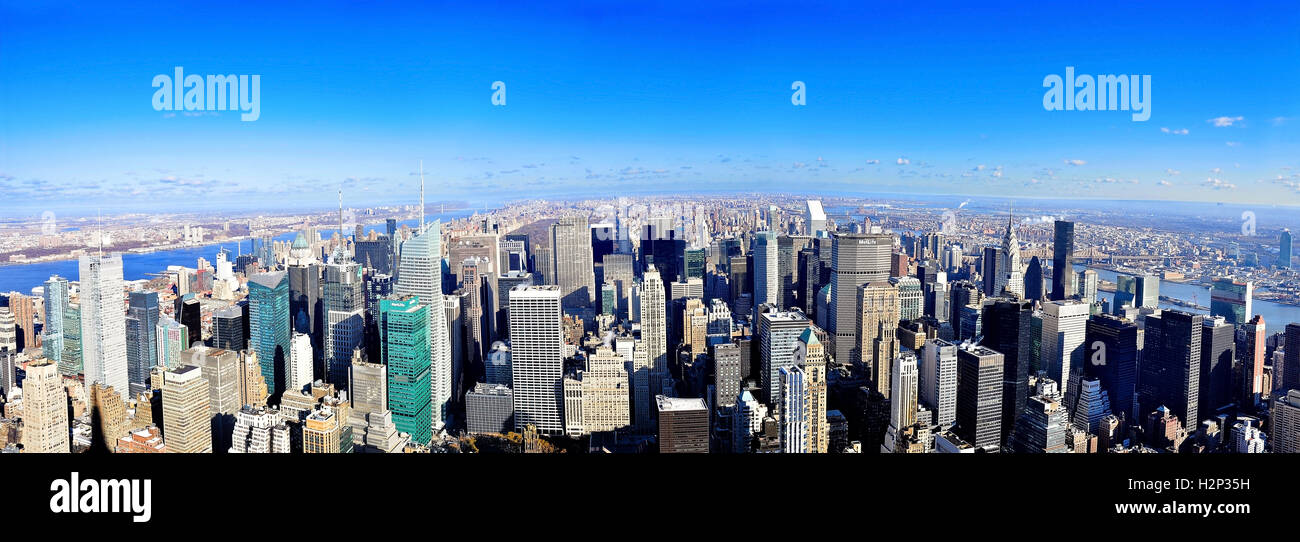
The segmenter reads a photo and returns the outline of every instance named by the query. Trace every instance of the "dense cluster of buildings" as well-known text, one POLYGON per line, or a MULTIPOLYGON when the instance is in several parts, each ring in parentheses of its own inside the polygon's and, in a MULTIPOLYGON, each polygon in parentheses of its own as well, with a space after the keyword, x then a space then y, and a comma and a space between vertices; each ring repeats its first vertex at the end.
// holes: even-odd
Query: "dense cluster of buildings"
MULTIPOLYGON (((1123 274, 1106 286, 1093 268, 1076 269, 1076 258, 1096 259, 1095 250, 1075 244, 1085 225, 1056 219, 1047 238, 1026 231, 1010 216, 995 229, 913 228, 826 208, 818 200, 713 205, 635 204, 622 200, 530 207, 530 215, 511 208, 450 223, 384 224, 383 233, 358 228, 328 237, 306 224, 291 243, 264 242, 251 254, 172 269, 151 281, 125 281, 120 253, 82 254, 76 281, 53 275, 32 295, 12 293, 0 315, 0 448, 7 452, 226 453, 377 453, 474 451, 490 444, 515 451, 714 453, 1231 453, 1300 452, 1300 323, 1266 322, 1252 310, 1254 282, 1245 276, 1215 276, 1208 311, 1162 309, 1158 277, 1146 272, 1123 274)), ((1293 275, 1289 231, 1270 268, 1272 278, 1293 275)))

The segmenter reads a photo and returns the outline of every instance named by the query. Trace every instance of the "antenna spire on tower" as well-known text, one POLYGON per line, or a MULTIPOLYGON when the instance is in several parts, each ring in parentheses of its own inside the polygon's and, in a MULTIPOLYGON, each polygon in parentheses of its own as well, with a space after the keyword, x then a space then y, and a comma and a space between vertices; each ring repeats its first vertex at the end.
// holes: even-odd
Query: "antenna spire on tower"
POLYGON ((422 163, 422 159, 419 163, 420 187, 419 216, 420 218, 420 234, 423 235, 425 228, 425 215, 424 186, 424 175, 422 163))

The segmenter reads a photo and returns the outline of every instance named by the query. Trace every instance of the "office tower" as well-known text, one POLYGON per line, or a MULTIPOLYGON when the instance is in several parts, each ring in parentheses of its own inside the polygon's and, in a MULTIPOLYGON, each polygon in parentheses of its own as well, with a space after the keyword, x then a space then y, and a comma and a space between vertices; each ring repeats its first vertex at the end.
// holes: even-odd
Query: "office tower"
POLYGON ((1283 368, 1280 377, 1274 376, 1280 386, 1275 383, 1274 388, 1283 391, 1294 389, 1300 389, 1300 323, 1293 322, 1286 325, 1284 336, 1284 345, 1283 368))
POLYGON ((1236 326, 1247 323, 1253 316, 1252 308, 1253 282, 1226 278, 1216 278, 1213 282, 1211 288, 1211 316, 1223 316, 1229 324, 1236 326))
POLYGON ((630 360, 632 388, 633 425, 638 434, 649 434, 652 430, 652 416, 654 409, 651 391, 651 372, 649 368, 649 357, 643 340, 630 341, 626 339, 619 339, 616 343, 619 352, 626 359, 630 360))
POLYGON ((25 453, 67 453, 71 451, 68 412, 68 398, 57 364, 48 360, 39 359, 27 364, 26 377, 23 382, 22 391, 23 423, 22 442, 25 453))
POLYGON ((1033 303, 1018 300, 994 299, 985 302, 982 308, 983 314, 982 323, 983 345, 1004 355, 1004 367, 1002 389, 1002 438, 1004 442, 1015 425, 1015 420, 1024 410, 1029 391, 1028 379, 1031 361, 1031 316, 1033 309, 1033 303))
POLYGON ((44 305, 42 340, 42 351, 45 358, 63 367, 63 352, 65 347, 64 336, 64 323, 69 303, 69 284, 67 279, 54 275, 44 283, 43 297, 44 305))
MULTIPOLYGON (((1052 285, 1050 300, 1057 301, 1063 301, 1074 295, 1070 280, 1074 275, 1073 265, 1074 241, 1074 223, 1057 219, 1054 224, 1053 261, 1052 285)), ((1062 389, 1068 389, 1065 383, 1060 380, 1062 389)))
POLYGON ((685 307, 682 314, 683 344, 690 347, 692 357, 707 354, 707 343, 709 319, 709 314, 700 298, 690 298, 685 301, 685 307))
POLYGON ((35 328, 36 316, 36 309, 35 298, 12 292, 9 297, 9 307, 14 316, 20 352, 41 347, 35 328))
POLYGON ((1090 435, 1097 434, 1101 420, 1113 414, 1109 393, 1103 389, 1099 379, 1076 375, 1078 380, 1075 405, 1070 415, 1071 425, 1075 428, 1090 435))
POLYGON ((176 320, 187 328, 187 334, 191 343, 186 345, 187 348, 197 342, 202 342, 202 329, 201 306, 197 298, 195 298, 193 293, 187 293, 176 299, 174 306, 174 313, 176 320))
POLYGON ((485 303, 485 298, 489 288, 486 273, 489 263, 472 257, 462 262, 459 278, 460 289, 457 293, 463 294, 463 302, 461 306, 465 331, 464 348, 465 360, 476 364, 481 361, 490 340, 490 329, 487 320, 489 310, 485 303))
POLYGON ((1116 273, 1116 290, 1112 302, 1112 313, 1123 316, 1125 307, 1137 307, 1140 305, 1137 294, 1137 279, 1135 276, 1116 273))
POLYGON ((759 343, 761 373, 760 384, 766 395, 766 402, 774 407, 780 403, 780 369, 792 366, 796 363, 795 355, 801 334, 810 326, 807 318, 800 312, 771 310, 759 313, 756 333, 759 343))
POLYGON ((321 293, 321 284, 322 266, 313 254, 310 241, 300 232, 294 240, 286 266, 288 276, 289 300, 289 316, 293 331, 311 335, 313 352, 324 354, 323 326, 324 320, 321 293))
POLYGON ((948 287, 948 315, 947 320, 952 323, 955 331, 960 329, 959 325, 963 312, 968 313, 968 319, 973 311, 963 311, 963 307, 974 307, 973 320, 968 323, 968 335, 963 335, 958 331, 958 338, 974 338, 979 336, 980 323, 982 319, 982 306, 985 296, 973 282, 965 280, 959 280, 950 283, 948 287))
POLYGON ((1292 235, 1289 229, 1284 228, 1279 237, 1279 248, 1278 267, 1286 268, 1290 268, 1293 255, 1293 248, 1292 235))
MULTIPOLYGON (((804 236, 788 236, 782 235, 777 238, 777 270, 779 295, 778 300, 781 307, 788 309, 797 307, 799 303, 798 287, 801 273, 798 263, 798 256, 802 250, 810 245, 812 238, 804 236)), ((690 255, 692 251, 687 250, 686 255, 690 255)))
POLYGON ((914 277, 908 276, 892 277, 888 281, 898 289, 899 315, 899 320, 914 320, 922 317, 924 304, 920 281, 914 277))
POLYGON ((833 242, 830 283, 831 301, 829 308, 828 331, 834 334, 832 341, 834 360, 840 364, 850 364, 854 358, 852 352, 858 345, 858 317, 861 294, 857 288, 871 282, 882 282, 888 280, 889 257, 892 252, 892 236, 887 234, 837 234, 833 242))
POLYGON ((154 292, 130 292, 126 324, 129 392, 133 396, 147 389, 146 382, 150 369, 157 364, 157 327, 159 316, 158 295, 154 292))
POLYGON ((466 405, 467 433, 487 433, 504 434, 514 430, 515 426, 514 418, 515 414, 512 391, 508 386, 501 384, 479 383, 466 394, 466 405))
POLYGON ((949 429, 956 420, 957 390, 957 346, 942 339, 932 338, 925 341, 921 349, 920 366, 918 372, 918 401, 935 415, 934 422, 941 431, 949 429))
POLYGON ((156 335, 158 343, 157 364, 168 369, 174 369, 180 366, 180 352, 190 347, 188 329, 175 320, 168 316, 162 314, 156 327, 156 335))
POLYGON ((561 413, 564 346, 562 323, 562 289, 558 286, 527 286, 514 288, 510 294, 511 357, 516 430, 521 430, 532 424, 540 434, 561 435, 564 429, 561 413))
POLYGON ((709 436, 709 414, 703 399, 693 398, 679 398, 657 395, 655 399, 658 413, 658 441, 660 453, 707 453, 709 436))
POLYGON ((778 371, 780 398, 778 405, 778 413, 780 421, 779 438, 782 453, 809 453, 808 445, 808 419, 811 415, 806 411, 807 401, 806 375, 800 366, 795 365, 788 367, 781 367, 778 371))
POLYGON ((238 305, 232 305, 214 311, 212 328, 213 332, 213 347, 239 351, 247 348, 247 340, 244 334, 244 320, 242 307, 238 305))
MULTIPOLYGON (((248 350, 241 353, 239 363, 239 396, 241 405, 266 406, 269 393, 266 383, 262 375, 255 351, 248 350)), ((289 391, 300 392, 302 388, 290 388, 289 391)), ((153 382, 155 389, 160 382, 153 382)))
POLYGON ((1039 301, 1043 299, 1043 287, 1044 283, 1042 261, 1036 256, 1031 258, 1024 276, 1025 288, 1025 299, 1029 301, 1039 301))
POLYGON ((641 337, 647 353, 651 396, 662 394, 661 381, 668 373, 668 355, 666 302, 664 284, 656 268, 652 265, 644 272, 642 281, 638 288, 640 311, 641 337))
POLYGON ((262 367, 262 373, 271 395, 275 396, 285 391, 287 383, 286 373, 290 353, 291 329, 289 318, 290 293, 288 275, 283 271, 256 274, 248 278, 250 335, 250 349, 256 352, 262 367))
POLYGON ((628 292, 632 286, 634 281, 633 254, 607 254, 602 258, 603 277, 605 282, 614 285, 616 298, 615 305, 617 310, 616 315, 620 318, 628 318, 628 292))
MULTIPOLYGON (((496 314, 495 335, 499 340, 509 337, 508 317, 509 298, 509 291, 516 286, 525 286, 535 284, 534 275, 523 271, 511 271, 496 278, 498 284, 495 302, 496 314)), ((631 264, 629 259, 627 263, 627 276, 631 277, 631 264)), ((619 282, 630 286, 632 281, 619 282)), ((614 301, 617 307, 618 298, 615 297, 614 301)), ((622 299, 623 303, 626 304, 626 299, 622 299)), ((615 291, 616 297, 619 292, 615 291)), ((607 259, 613 255, 608 255, 607 259)), ((606 271, 610 271, 607 266, 606 271)))
POLYGON ((860 310, 857 323, 859 330, 857 334, 858 345, 851 353, 851 361, 853 365, 861 364, 875 385, 875 389, 887 398, 890 397, 889 385, 892 379, 889 375, 890 368, 899 350, 896 334, 899 322, 899 291, 893 284, 883 281, 874 281, 858 286, 860 310))
POLYGON ((1002 387, 1004 358, 1002 354, 981 346, 967 343, 957 348, 957 397, 955 434, 976 447, 994 448, 1001 444, 1002 387))
POLYGON ((431 441, 435 425, 444 420, 447 397, 432 397, 430 358, 428 340, 428 314, 439 311, 437 307, 422 304, 417 296, 406 296, 399 300, 380 300, 381 363, 387 367, 388 408, 392 411, 393 420, 398 430, 410 434, 412 441, 427 445, 431 441))
POLYGON ((275 409, 245 405, 236 413, 229 453, 290 453, 290 430, 275 409))
POLYGON ((923 307, 922 311, 924 315, 935 317, 946 321, 948 317, 948 311, 936 308, 933 298, 929 295, 933 289, 933 285, 938 282, 946 282, 946 273, 942 273, 944 279, 940 279, 939 265, 933 261, 928 260, 917 263, 915 276, 920 283, 923 296, 923 307))
POLYGON ((581 422, 584 432, 588 433, 621 430, 631 425, 629 375, 623 357, 607 346, 600 346, 587 358, 585 370, 580 371, 581 393, 581 422))
POLYGON ((532 259, 533 263, 530 270, 535 277, 535 283, 538 285, 555 285, 555 277, 553 249, 549 246, 535 246, 532 250, 532 259))
POLYGON ((749 270, 749 263, 747 257, 743 255, 730 256, 727 267, 729 279, 728 283, 729 289, 729 299, 732 303, 733 312, 748 314, 748 311, 741 311, 737 304, 741 297, 752 293, 752 277, 749 270))
POLYGON ((1067 453, 1066 440, 1068 421, 1066 413, 1061 403, 1062 397, 1055 382, 1044 377, 1038 381, 1037 390, 1034 396, 1028 398, 1025 409, 1018 418, 1007 446, 1015 453, 1067 453))
POLYGON ((175 370, 167 372, 162 389, 163 432, 169 453, 212 453, 213 445, 210 399, 207 380, 202 377, 202 370, 198 367, 186 365, 175 370))
POLYGON ((819 231, 826 231, 826 222, 827 218, 820 200, 806 200, 806 221, 808 234, 812 236, 817 236, 819 231))
POLYGON ((1274 453, 1300 453, 1300 389, 1290 389, 1285 396, 1280 396, 1274 400, 1270 425, 1274 453))
POLYGON ((122 305, 124 290, 122 260, 119 252, 109 255, 82 255, 79 261, 81 320, 81 336, 86 384, 103 383, 114 388, 120 394, 127 394, 129 388, 127 350, 125 331, 125 315, 122 305))
POLYGON ((354 249, 355 255, 354 260, 366 268, 384 274, 391 274, 393 269, 390 255, 392 243, 385 237, 380 237, 374 240, 359 239, 355 242, 354 249))
MULTIPOLYGON (((901 451, 899 445, 903 438, 903 431, 917 423, 918 401, 918 371, 916 355, 911 351, 900 353, 893 361, 890 406, 890 423, 881 451, 887 453, 901 451)), ((929 425, 929 420, 925 420, 925 424, 929 425)))
POLYGON ((891 254, 891 263, 890 274, 891 278, 908 276, 910 274, 909 263, 909 258, 907 254, 899 252, 891 254))
POLYGON ((0 307, 0 350, 14 353, 18 353, 18 347, 17 328, 13 314, 9 307, 0 307))
POLYGON ((1049 377, 1058 382, 1065 396, 1067 410, 1073 403, 1072 383, 1075 373, 1081 371, 1085 353, 1084 346, 1086 331, 1086 323, 1090 315, 1090 305, 1074 300, 1064 300, 1045 303, 1042 310, 1041 345, 1041 367, 1047 371, 1049 377))
POLYGON ((825 349, 818 336, 818 331, 809 326, 800 333, 796 347, 794 366, 802 369, 804 394, 805 435, 806 439, 805 450, 810 453, 827 453, 829 448, 829 428, 826 415, 828 402, 828 382, 825 349))
POLYGON ((1140 420, 1141 416, 1134 408, 1134 396, 1136 392, 1139 357, 1138 339, 1139 329, 1137 324, 1119 317, 1102 314, 1087 320, 1085 335, 1085 360, 1081 369, 1083 377, 1099 380, 1102 389, 1108 392, 1113 412, 1118 415, 1122 413, 1129 421, 1140 420))
POLYGON ((988 296, 993 297, 1000 295, 999 285, 999 281, 1003 276, 1002 270, 999 266, 1003 258, 1002 248, 994 246, 984 246, 981 258, 981 284, 983 292, 988 296))
MULTIPOLYGON (((8 397, 11 391, 18 387, 16 370, 17 356, 15 352, 5 349, 0 349, 0 397, 8 397)), ((0 311, 0 317, 2 317, 7 313, 0 311)))
POLYGON ((997 270, 998 274, 994 289, 995 295, 1000 296, 1013 294, 1017 297, 1024 298, 1024 280, 1021 268, 1019 245, 1014 228, 1013 213, 1009 213, 1007 227, 1004 235, 1000 261, 997 270))
POLYGON ((493 344, 485 363, 485 382, 492 384, 501 384, 509 386, 513 380, 511 365, 511 358, 510 347, 502 341, 493 342, 493 344))
POLYGON ((361 265, 342 257, 325 266, 325 278, 323 286, 324 328, 324 351, 323 356, 326 380, 340 390, 346 390, 348 383, 348 364, 351 360, 355 349, 364 349, 365 305, 361 265))
POLYGON ((236 415, 242 404, 241 389, 241 366, 238 352, 207 347, 200 345, 181 352, 181 361, 183 365, 199 367, 202 378, 206 381, 209 398, 208 402, 212 427, 212 449, 218 451, 227 450, 230 445, 229 441, 236 415))
POLYGON ((593 306, 596 291, 593 267, 593 257, 588 222, 584 216, 569 216, 561 218, 550 227, 551 245, 554 251, 555 269, 555 284, 561 287, 564 307, 572 308, 584 308, 593 306))
POLYGON ((432 402, 435 408, 431 413, 435 421, 444 421, 447 415, 446 406, 452 399, 453 358, 442 289, 441 224, 436 220, 419 234, 403 243, 401 251, 398 281, 394 292, 400 296, 414 296, 430 308, 427 312, 429 334, 427 343, 430 357, 430 379, 432 402))
POLYGON ((1200 375, 1198 412, 1205 417, 1211 417, 1222 408, 1233 404, 1237 396, 1233 387, 1233 368, 1236 357, 1235 343, 1236 335, 1236 328, 1222 317, 1210 317, 1203 320, 1200 360, 1200 375))
POLYGON ((290 354, 288 358, 288 367, 286 371, 286 389, 294 391, 300 391, 310 386, 313 381, 314 353, 312 348, 310 335, 294 332, 290 341, 290 354))
MULTIPOLYGON (((350 391, 351 407, 348 414, 348 424, 352 433, 352 439, 355 450, 364 453, 398 453, 411 441, 411 435, 407 433, 399 433, 392 411, 388 408, 388 368, 380 363, 370 363, 355 358, 350 366, 350 391)), ((427 385, 418 388, 427 390, 427 385)))
POLYGON ((683 280, 696 279, 704 280, 707 262, 707 250, 702 247, 700 248, 689 248, 684 250, 682 262, 683 263, 682 276, 683 280))
POLYGON ((1096 270, 1088 269, 1078 273, 1078 295, 1080 300, 1089 304, 1097 302, 1098 296, 1099 279, 1096 270))
POLYGON ((1200 419, 1198 415, 1202 340, 1204 316, 1175 310, 1165 310, 1159 315, 1150 315, 1146 317, 1144 342, 1138 387, 1140 409, 1144 412, 1155 411, 1158 407, 1165 406, 1180 420, 1192 420, 1184 425, 1195 425, 1200 419))
POLYGON ((1262 315, 1255 315, 1249 322, 1239 325, 1236 332, 1236 352, 1239 363, 1237 381, 1240 385, 1237 395, 1240 407, 1250 410, 1260 402, 1263 390, 1263 376, 1264 358, 1266 354, 1266 327, 1262 315))
POLYGON ((1160 280, 1158 276, 1151 274, 1146 274, 1136 277, 1136 288, 1134 304, 1137 308, 1155 309, 1159 309, 1159 292, 1160 280))
POLYGON ((741 391, 742 374, 742 354, 740 349, 735 343, 728 342, 713 345, 714 374, 714 395, 712 403, 719 407, 730 407, 736 405, 741 391))
POLYGON ((351 453, 354 448, 351 426, 347 422, 347 402, 335 402, 321 405, 310 413, 303 422, 302 433, 302 441, 303 453, 351 453))
POLYGON ((62 334, 63 348, 59 364, 61 373, 68 376, 75 376, 83 373, 83 350, 81 336, 82 329, 81 320, 81 309, 79 304, 68 303, 64 312, 62 334))
POLYGON ((754 261, 753 275, 754 279, 754 307, 766 304, 781 305, 778 260, 778 242, 775 232, 763 231, 755 234, 753 255, 754 261))

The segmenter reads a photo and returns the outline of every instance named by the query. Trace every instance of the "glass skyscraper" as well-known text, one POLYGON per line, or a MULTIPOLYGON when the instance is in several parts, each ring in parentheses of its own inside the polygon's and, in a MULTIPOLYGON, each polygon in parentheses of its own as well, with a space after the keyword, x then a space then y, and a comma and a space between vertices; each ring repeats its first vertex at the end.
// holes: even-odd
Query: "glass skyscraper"
MULTIPOLYGON (((386 299, 379 302, 379 322, 382 363, 387 367, 388 397, 388 407, 392 414, 394 423, 398 430, 410 434, 413 441, 428 445, 432 438, 433 416, 428 324, 429 307, 421 304, 418 296, 408 296, 399 300, 386 299)), ((440 312, 442 307, 434 307, 440 312)))
POLYGON ((248 279, 249 296, 250 348, 257 353, 263 377, 272 396, 286 390, 286 374, 291 336, 288 274, 283 271, 256 274, 248 279))

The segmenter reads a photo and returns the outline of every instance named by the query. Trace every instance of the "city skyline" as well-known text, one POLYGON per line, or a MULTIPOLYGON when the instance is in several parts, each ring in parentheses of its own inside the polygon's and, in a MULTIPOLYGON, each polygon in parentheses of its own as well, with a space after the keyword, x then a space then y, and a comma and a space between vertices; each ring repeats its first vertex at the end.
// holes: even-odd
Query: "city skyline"
POLYGON ((177 208, 247 208, 273 198, 286 207, 326 206, 341 187, 357 205, 397 204, 416 188, 415 156, 426 158, 432 200, 470 200, 471 207, 516 198, 521 193, 554 198, 600 191, 633 194, 784 190, 793 183, 816 183, 828 193, 970 194, 1012 192, 1022 198, 1086 198, 1300 205, 1300 107, 1286 90, 1300 84, 1300 71, 1280 68, 1299 48, 1292 39, 1265 28, 1300 18, 1293 10, 1266 10, 1258 17, 1231 16, 1214 5, 1128 6, 1122 19, 1102 9, 1066 13, 1051 7, 1017 6, 1013 22, 985 12, 953 10, 943 18, 915 8, 821 4, 799 7, 726 3, 714 6, 667 4, 651 10, 565 4, 488 19, 484 7, 404 6, 389 14, 356 14, 334 4, 311 11, 261 6, 254 20, 224 10, 208 13, 207 32, 191 35, 176 12, 87 6, 48 33, 43 6, 4 6, 0 42, 6 52, 0 73, 6 120, 0 127, 0 186, 11 198, 4 215, 91 214, 99 207, 120 212, 152 209, 162 202, 177 208), (180 66, 189 74, 259 74, 261 117, 246 123, 229 111, 155 111, 149 81, 180 66), (1072 67, 1082 74, 1151 75, 1150 120, 1134 123, 1126 111, 1046 111, 1043 79, 1072 67), (506 83, 506 104, 492 105, 495 81, 506 83), (795 81, 804 83, 806 105, 792 105, 795 81), (304 17, 314 25, 284 29, 278 21, 304 17), (1184 55, 1187 40, 1198 43, 1200 55, 1184 55))

